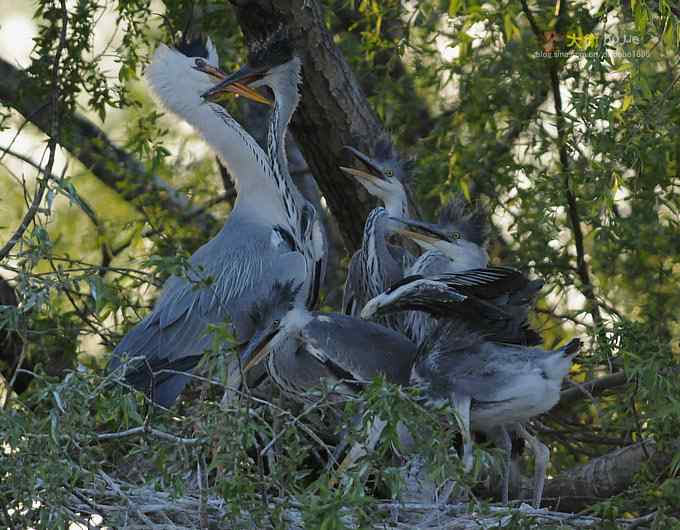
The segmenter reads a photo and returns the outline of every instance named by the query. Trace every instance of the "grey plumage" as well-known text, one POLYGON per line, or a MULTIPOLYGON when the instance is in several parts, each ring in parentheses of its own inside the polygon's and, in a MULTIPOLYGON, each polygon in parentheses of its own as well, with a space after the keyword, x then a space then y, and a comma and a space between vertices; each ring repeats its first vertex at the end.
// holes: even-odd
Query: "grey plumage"
MULTIPOLYGON (((362 245, 352 258, 349 269, 343 294, 343 313, 357 317, 361 309, 368 300, 379 294, 402 278, 402 274, 408 260, 406 251, 400 247, 388 244, 387 238, 390 233, 388 229, 389 217, 385 208, 379 207, 371 211, 366 221, 362 241, 362 245)), ((401 319, 388 317, 379 319, 378 322, 399 331, 401 324, 401 319)))
MULTIPOLYGON (((304 268, 303 258, 299 253, 293 252, 285 241, 276 237, 271 227, 245 222, 232 214, 218 235, 199 249, 190 259, 190 269, 186 278, 173 276, 167 280, 162 293, 151 313, 126 334, 114 350, 109 369, 114 371, 128 358, 143 356, 143 362, 135 362, 126 368, 126 377, 142 390, 147 390, 154 378, 153 373, 177 365, 184 357, 193 360, 182 368, 188 372, 200 359, 201 353, 212 344, 212 335, 206 333, 207 325, 231 322, 235 337, 241 342, 253 335, 254 327, 249 314, 260 299, 270 295, 272 279, 284 277, 304 268)), ((152 399, 163 406, 170 406, 189 380, 188 376, 175 374, 168 376, 165 382, 161 376, 152 387, 152 399)))
MULTIPOLYGON (((376 208, 367 217, 362 240, 362 247, 352 256, 343 292, 343 310, 346 314, 357 315, 365 302, 401 278, 405 269, 415 260, 404 248, 392 244, 386 240, 392 235, 392 230, 388 228, 390 216, 407 216, 409 211, 408 174, 408 167, 397 155, 387 137, 379 140, 375 147, 375 157, 370 157, 349 145, 345 147, 367 170, 345 167, 340 168, 358 181, 369 193, 377 198, 384 204, 384 208, 376 208)), ((382 322, 396 329, 402 328, 401 318, 391 318, 382 322)))
POLYGON ((186 57, 160 44, 147 71, 147 77, 155 92, 167 108, 196 127, 219 154, 236 180, 239 193, 231 214, 219 234, 199 249, 190 259, 186 277, 173 276, 167 280, 160 297, 151 312, 123 338, 114 351, 109 366, 110 370, 122 369, 129 382, 140 389, 149 390, 154 401, 166 407, 172 404, 190 378, 186 375, 171 373, 167 370, 190 371, 213 340, 206 326, 230 321, 238 341, 246 341, 255 330, 249 315, 255 304, 270 293, 274 281, 287 279, 304 280, 306 272, 304 256, 291 244, 295 237, 285 224, 285 214, 272 185, 274 177, 269 161, 257 144, 223 108, 203 100, 201 96, 213 83, 217 56, 207 40, 208 50, 197 58, 186 57), (260 195, 254 197, 255 188, 260 195))
POLYGON ((300 300, 279 293, 292 292, 289 285, 275 285, 269 301, 258 307, 259 329, 242 355, 242 363, 247 366, 256 364, 266 358, 267 368, 271 377, 283 390, 300 398, 304 398, 306 390, 320 385, 324 380, 341 385, 344 391, 353 392, 378 375, 384 375, 390 382, 407 385, 416 351, 416 346, 398 333, 377 324, 360 320, 346 315, 311 312, 306 310, 300 300), (281 353, 276 349, 289 340, 294 341, 301 347, 281 353))
POLYGON ((450 321, 440 324, 419 349, 410 382, 422 391, 423 400, 435 406, 449 401, 458 414, 464 441, 464 465, 471 467, 471 430, 486 432, 494 439, 499 440, 506 453, 503 489, 503 500, 507 503, 510 445, 507 429, 514 430, 529 442, 536 455, 537 469, 534 500, 536 505, 540 505, 547 461, 547 449, 522 426, 526 421, 551 409, 559 400, 561 384, 581 346, 580 340, 575 339, 559 350, 549 351, 538 348, 494 343, 485 339, 481 333, 470 331, 463 323, 450 321))

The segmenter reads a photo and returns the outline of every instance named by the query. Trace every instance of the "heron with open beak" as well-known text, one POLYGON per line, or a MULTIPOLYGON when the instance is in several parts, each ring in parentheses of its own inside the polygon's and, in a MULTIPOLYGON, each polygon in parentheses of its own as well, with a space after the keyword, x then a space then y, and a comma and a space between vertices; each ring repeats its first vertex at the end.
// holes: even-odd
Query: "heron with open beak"
POLYGON ((252 46, 253 50, 247 63, 202 95, 208 100, 217 101, 231 94, 238 94, 253 101, 272 105, 267 134, 267 155, 274 171, 275 183, 288 219, 288 224, 295 237, 297 244, 306 257, 308 268, 307 306, 312 309, 318 305, 320 289, 324 280, 328 257, 327 240, 321 217, 312 203, 305 199, 295 184, 290 174, 285 146, 286 134, 291 119, 300 102, 299 86, 301 82, 301 60, 294 50, 284 31, 277 31, 252 46), (275 96, 273 102, 254 89, 267 86, 275 96))
MULTIPOLYGON (((366 302, 402 278, 405 269, 411 265, 415 258, 401 246, 393 244, 387 240, 393 235, 396 224, 391 221, 392 217, 408 217, 409 200, 406 163, 397 157, 388 139, 383 137, 375 146, 375 157, 370 157, 352 146, 343 147, 361 164, 361 168, 341 166, 341 170, 361 184, 368 192, 385 205, 370 212, 365 224, 361 246, 351 258, 343 294, 343 312, 353 316, 358 316, 360 310, 366 302)), ((403 318, 390 318, 381 322, 395 329, 404 331, 403 318)))

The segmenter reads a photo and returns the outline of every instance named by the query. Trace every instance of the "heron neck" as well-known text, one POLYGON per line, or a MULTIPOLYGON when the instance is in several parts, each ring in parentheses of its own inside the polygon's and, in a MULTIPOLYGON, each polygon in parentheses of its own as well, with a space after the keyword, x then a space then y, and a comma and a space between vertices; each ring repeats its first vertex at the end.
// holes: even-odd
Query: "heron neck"
POLYGON ((367 219, 362 242, 362 257, 361 262, 365 268, 364 273, 367 280, 371 297, 376 296, 382 292, 386 287, 386 260, 391 260, 392 258, 387 247, 385 219, 388 214, 385 208, 376 208, 369 215, 367 219))
POLYGON ((267 152, 272 165, 274 182, 282 201, 285 212, 290 224, 295 227, 298 225, 299 213, 302 206, 302 196, 294 183, 290 174, 285 146, 286 133, 293 114, 299 102, 296 89, 292 91, 294 95, 290 96, 278 90, 275 91, 275 104, 271 114, 268 131, 267 152))
POLYGON ((200 105, 198 112, 192 114, 191 125, 197 129, 217 154, 234 180, 238 195, 233 210, 234 215, 238 210, 246 212, 249 217, 258 218, 273 224, 281 221, 283 214, 279 201, 271 199, 277 195, 273 182, 273 173, 265 154, 254 139, 221 107, 212 103, 200 105))
POLYGON ((408 201, 406 195, 402 193, 396 193, 389 196, 385 203, 385 208, 390 216, 397 217, 409 217, 408 206, 408 201))

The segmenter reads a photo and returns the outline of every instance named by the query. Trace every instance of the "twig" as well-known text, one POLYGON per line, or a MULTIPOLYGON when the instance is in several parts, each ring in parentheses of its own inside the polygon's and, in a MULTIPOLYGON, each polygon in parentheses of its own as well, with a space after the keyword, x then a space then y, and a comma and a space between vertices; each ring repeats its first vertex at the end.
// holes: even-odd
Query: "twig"
MULTIPOLYGON (((589 269, 585 259, 584 238, 575 194, 572 189, 570 174, 570 161, 567 147, 566 130, 560 90, 559 71, 559 62, 554 58, 550 58, 548 70, 551 89, 554 101, 556 123, 558 152, 563 180, 564 191, 567 204, 567 214, 573 235, 576 252, 577 268, 577 273, 582 285, 582 291, 590 306, 590 312, 595 326, 600 327, 602 322, 598 301, 595 295, 589 269)), ((521 0, 522 9, 539 43, 543 42, 544 37, 525 0, 521 0)), ((567 0, 561 0, 557 17, 557 24, 555 29, 560 32, 566 21, 566 10, 567 0)), ((610 361, 610 372, 613 370, 610 361)))
POLYGON ((94 439, 98 441, 106 441, 125 438, 140 435, 149 435, 160 440, 166 441, 178 444, 190 446, 203 444, 207 442, 208 438, 183 438, 153 428, 147 425, 144 425, 123 431, 108 433, 97 434, 94 439))
POLYGON ((68 14, 64 0, 60 0, 62 14, 60 35, 52 66, 52 92, 50 96, 50 103, 51 109, 49 121, 49 137, 47 148, 49 153, 47 165, 42 172, 43 177, 38 179, 38 187, 31 204, 18 227, 8 241, 0 249, 0 261, 5 258, 23 236, 27 228, 33 221, 39 209, 54 165, 60 125, 59 120, 59 63, 66 44, 66 32, 68 20, 68 14))

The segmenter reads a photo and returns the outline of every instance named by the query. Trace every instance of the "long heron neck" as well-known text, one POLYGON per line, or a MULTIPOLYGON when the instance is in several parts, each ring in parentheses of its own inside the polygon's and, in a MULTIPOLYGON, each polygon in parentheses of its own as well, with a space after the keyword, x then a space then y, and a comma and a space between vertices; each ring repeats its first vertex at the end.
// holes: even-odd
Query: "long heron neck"
MULTIPOLYGON (((283 221, 283 211, 278 201, 274 200, 277 194, 273 181, 273 173, 265 154, 254 139, 221 107, 212 103, 208 103, 199 106, 196 112, 189 114, 191 125, 199 131, 208 143, 216 152, 234 180, 238 193, 232 214, 244 213, 255 219, 260 219, 273 224, 283 221)), ((184 116, 189 122, 188 116, 184 116)))
POLYGON ((367 280, 370 297, 377 296, 387 287, 386 270, 387 265, 386 260, 391 260, 392 258, 387 247, 385 220, 388 212, 383 208, 376 208, 369 215, 367 219, 362 241, 362 263, 365 268, 364 272, 364 276, 367 280))
POLYGON ((282 203, 287 218, 292 227, 297 227, 302 206, 302 196, 295 185, 289 172, 287 156, 285 146, 285 139, 288 126, 299 101, 297 90, 293 90, 293 97, 276 90, 275 95, 275 104, 272 110, 268 131, 267 144, 268 155, 272 165, 274 182, 282 203))

